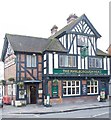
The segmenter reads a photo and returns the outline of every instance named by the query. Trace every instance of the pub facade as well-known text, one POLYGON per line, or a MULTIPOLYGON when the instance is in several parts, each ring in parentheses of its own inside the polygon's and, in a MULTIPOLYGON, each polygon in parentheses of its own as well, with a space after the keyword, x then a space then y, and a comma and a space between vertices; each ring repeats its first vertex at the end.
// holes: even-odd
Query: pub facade
POLYGON ((70 100, 94 98, 95 100, 100 93, 100 92, 104 90, 107 99, 108 93, 108 82, 110 78, 109 75, 109 59, 107 54, 101 50, 97 48, 97 41, 101 36, 94 27, 85 14, 79 17, 73 14, 68 17, 67 21, 67 25, 58 31, 57 30, 58 28, 55 24, 51 30, 52 35, 48 38, 42 38, 26 36, 18 35, 6 34, 5 37, 3 49, 1 58, 5 65, 4 69, 5 73, 4 77, 6 82, 5 87, 5 93, 4 97, 9 96, 11 100, 16 104, 21 101, 26 104, 44 103, 48 95, 51 103, 58 102, 63 102, 68 99, 70 100))

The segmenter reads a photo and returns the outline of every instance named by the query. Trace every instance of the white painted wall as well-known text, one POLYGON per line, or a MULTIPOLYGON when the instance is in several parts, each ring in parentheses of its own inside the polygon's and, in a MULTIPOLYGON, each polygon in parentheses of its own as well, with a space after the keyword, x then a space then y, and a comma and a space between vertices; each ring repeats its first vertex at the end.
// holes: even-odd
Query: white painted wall
POLYGON ((54 68, 58 68, 58 54, 54 54, 54 68))
POLYGON ((52 54, 49 53, 49 62, 48 60, 49 66, 49 74, 53 74, 53 62, 52 58, 53 58, 52 54))

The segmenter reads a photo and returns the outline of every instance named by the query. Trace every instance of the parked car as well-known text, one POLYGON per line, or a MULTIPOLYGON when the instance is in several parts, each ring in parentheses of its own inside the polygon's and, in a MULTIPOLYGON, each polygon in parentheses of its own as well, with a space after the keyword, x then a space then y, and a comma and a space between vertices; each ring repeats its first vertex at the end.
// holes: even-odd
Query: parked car
POLYGON ((3 107, 3 98, 1 94, 0 95, 0 107, 3 107))

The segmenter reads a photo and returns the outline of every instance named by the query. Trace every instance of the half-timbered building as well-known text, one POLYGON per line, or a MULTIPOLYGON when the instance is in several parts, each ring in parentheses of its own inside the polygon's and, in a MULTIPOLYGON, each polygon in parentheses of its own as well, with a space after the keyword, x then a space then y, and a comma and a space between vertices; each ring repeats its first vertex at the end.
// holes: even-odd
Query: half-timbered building
POLYGON ((2 60, 5 65, 4 70, 6 83, 5 86, 5 95, 10 96, 12 101, 21 101, 27 103, 39 103, 41 100, 42 102, 46 99, 47 95, 50 95, 51 102, 61 102, 68 99, 75 100, 78 98, 82 99, 87 98, 96 98, 103 89, 107 98, 108 92, 108 82, 110 78, 109 75, 109 59, 107 54, 97 48, 97 41, 101 36, 94 27, 84 13, 81 17, 78 17, 74 14, 69 16, 67 20, 67 25, 58 31, 57 30, 58 28, 55 24, 51 30, 52 35, 48 38, 43 38, 33 37, 18 35, 6 34, 5 36, 4 45, 2 53, 2 60))

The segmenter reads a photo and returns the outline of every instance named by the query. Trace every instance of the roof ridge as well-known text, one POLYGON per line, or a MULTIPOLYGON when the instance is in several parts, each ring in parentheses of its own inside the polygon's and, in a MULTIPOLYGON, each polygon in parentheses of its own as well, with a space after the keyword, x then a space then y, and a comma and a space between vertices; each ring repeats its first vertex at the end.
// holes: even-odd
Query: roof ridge
POLYGON ((33 36, 24 35, 14 34, 7 33, 4 35, 8 35, 15 36, 24 37, 35 38, 44 39, 48 40, 48 38, 39 37, 33 36))

